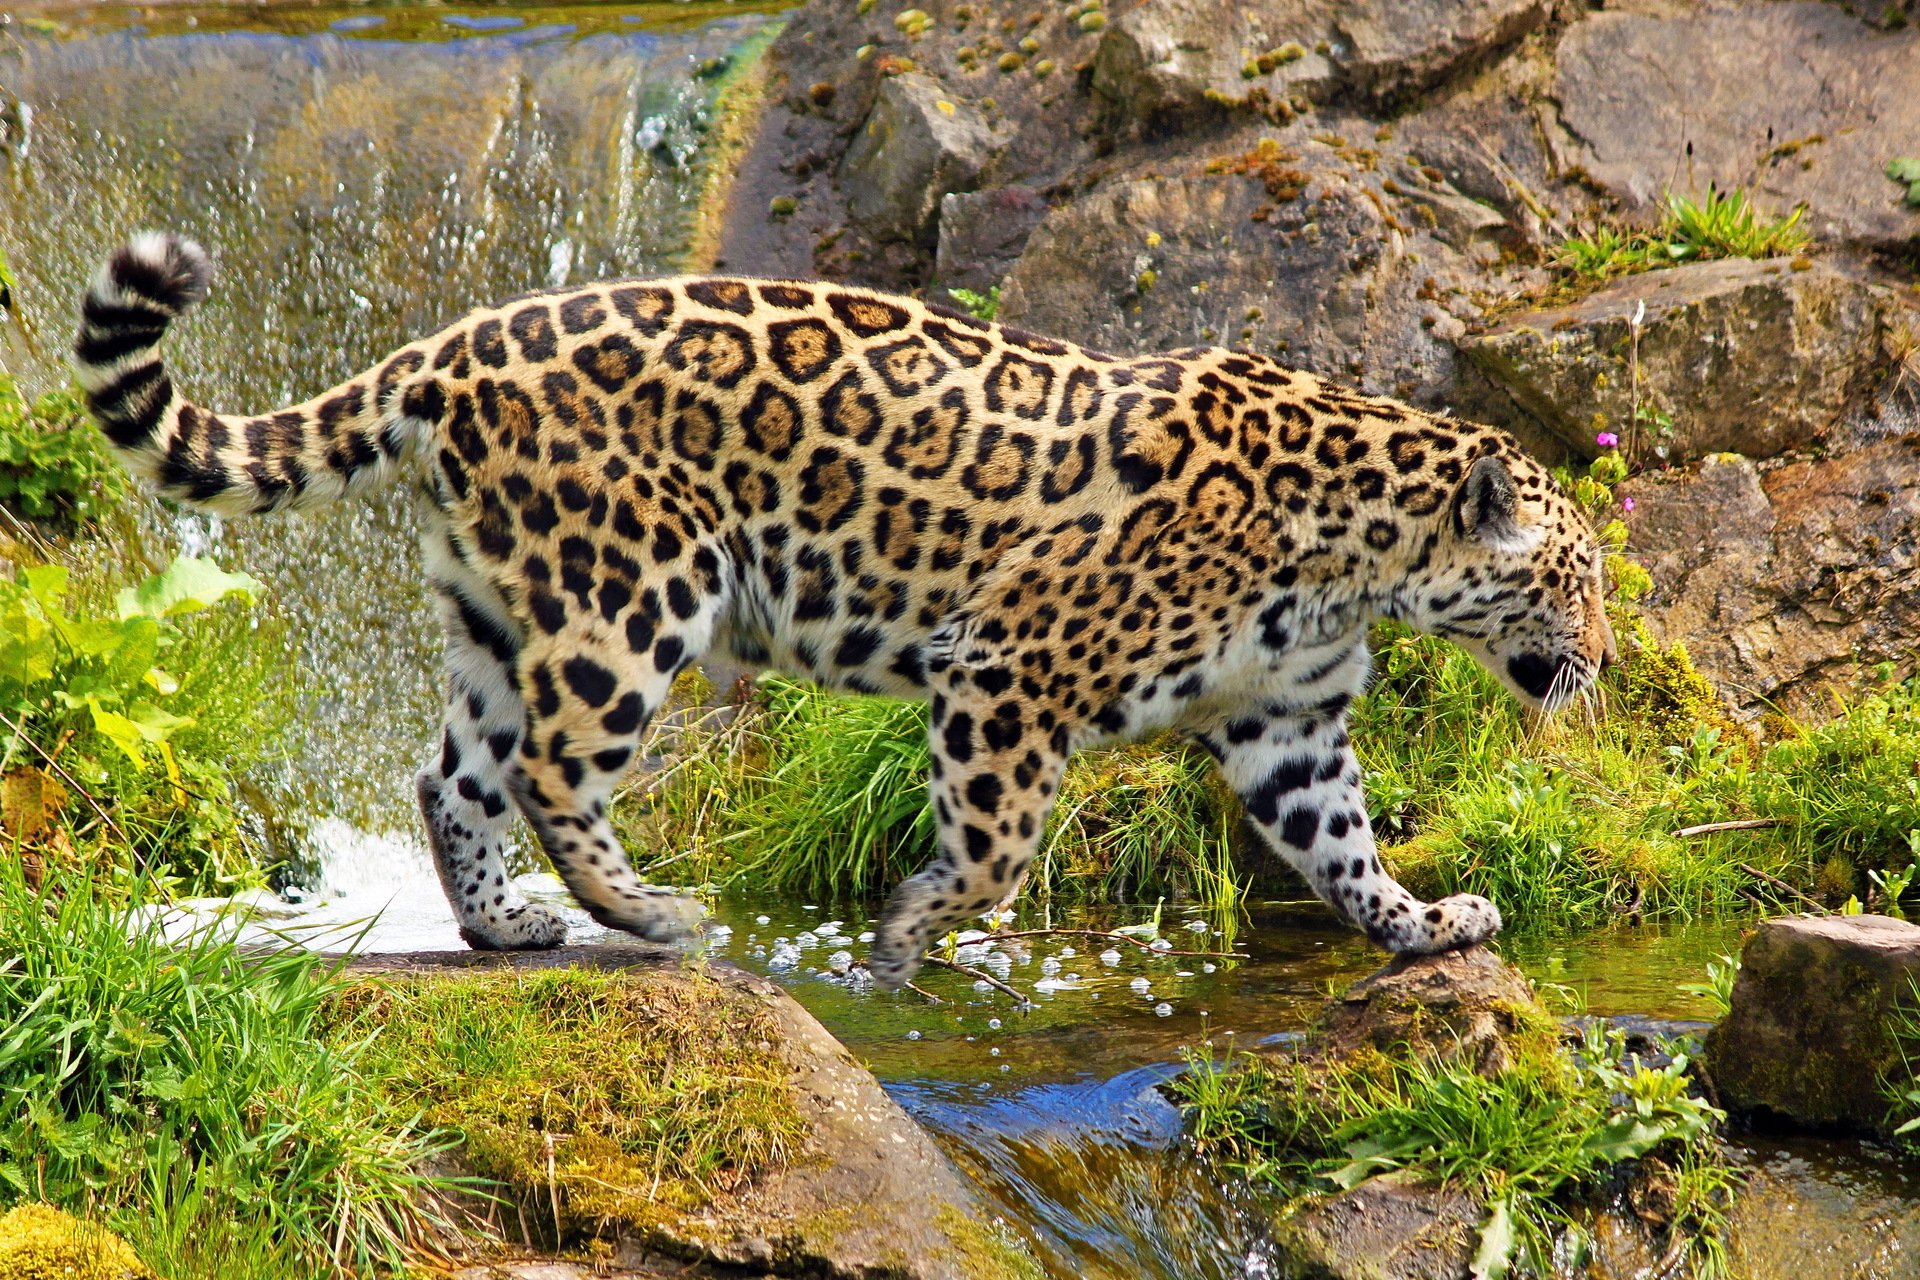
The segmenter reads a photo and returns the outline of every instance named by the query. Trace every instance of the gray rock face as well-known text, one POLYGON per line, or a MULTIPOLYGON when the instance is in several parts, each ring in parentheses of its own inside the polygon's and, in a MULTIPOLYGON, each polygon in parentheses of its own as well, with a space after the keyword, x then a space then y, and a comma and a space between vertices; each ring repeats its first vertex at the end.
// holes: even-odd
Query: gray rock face
POLYGON ((1900 1047, 1889 1032, 1888 1017, 1896 1002, 1911 1000, 1911 984, 1920 977, 1920 926, 1882 916, 1796 917, 1763 921, 1744 951, 1728 1014, 1708 1036, 1707 1063, 1722 1102, 1736 1111, 1762 1111, 1809 1126, 1872 1131, 1882 1128, 1889 1107, 1880 1081, 1901 1063, 1900 1047))
POLYGON ((1665 641, 1683 640, 1699 668, 1713 678, 1736 707, 1758 715, 1769 703, 1796 715, 1830 716, 1833 706, 1823 687, 1852 687, 1864 670, 1884 661, 1911 672, 1913 635, 1920 634, 1920 437, 1906 436, 1877 442, 1837 457, 1792 462, 1763 473, 1742 457, 1708 458, 1692 474, 1630 481, 1617 491, 1637 504, 1629 519, 1632 553, 1648 567, 1656 587, 1641 606, 1656 633, 1665 641))
POLYGON ((840 176, 850 215, 877 234, 908 241, 931 242, 943 195, 971 189, 991 155, 992 134, 977 110, 934 79, 910 73, 883 81, 872 109, 843 157, 840 176))
POLYGON ((981 192, 948 194, 941 202, 934 278, 939 284, 984 293, 1001 282, 1022 252, 1031 233, 1047 215, 1048 205, 1039 195, 1024 187, 1010 186, 981 192))
POLYGON ((1447 271, 1447 249, 1423 236, 1421 261, 1414 261, 1384 202, 1359 173, 1312 156, 1279 162, 1277 176, 1225 174, 1113 182, 1051 213, 1031 237, 1007 281, 1000 320, 1112 352, 1131 354, 1196 345, 1237 345, 1275 353, 1290 364, 1406 396, 1450 383, 1454 352, 1429 327, 1436 312, 1418 297, 1424 280, 1447 271))
POLYGON ((1368 0, 1346 5, 1324 0, 1164 0, 1122 12, 1103 35, 1093 63, 1093 87, 1124 116, 1143 121, 1237 108, 1269 109, 1299 96, 1317 102, 1348 94, 1374 104, 1390 103, 1434 84, 1541 25, 1550 7, 1542 0, 1368 0))
POLYGON ((1810 205, 1809 227, 1818 237, 1892 247, 1920 238, 1920 211, 1902 206, 1902 189, 1884 178, 1881 168, 1893 156, 1914 154, 1920 134, 1920 92, 1915 91, 1915 68, 1920 66, 1920 30, 1873 30, 1836 5, 1792 0, 1782 3, 1685 5, 1644 11, 1612 10, 1588 15, 1569 29, 1559 45, 1556 94, 1569 138, 1562 165, 1578 167, 1631 207, 1659 201, 1667 188, 1704 192, 1708 183, 1756 189, 1763 203, 1782 213, 1799 201, 1810 205))
POLYGON ((1504 388, 1521 410, 1574 450, 1592 454, 1599 430, 1634 437, 1634 406, 1671 415, 1671 432, 1644 421, 1633 443, 1636 456, 1647 457, 1655 444, 1665 444, 1673 461, 1725 450, 1763 457, 1810 444, 1839 419, 1879 349, 1884 292, 1823 269, 1793 270, 1787 262, 1737 259, 1691 265, 1619 279, 1569 306, 1515 315, 1463 343, 1463 352, 1504 388), (1632 322, 1643 315, 1636 343, 1632 322))
MULTIPOLYGON (((971 1187, 926 1134, 819 1023, 775 983, 717 963, 706 967, 707 975, 764 1001, 779 1030, 778 1049, 793 1069, 793 1093, 809 1129, 805 1148, 785 1170, 736 1196, 650 1228, 645 1239, 622 1240, 612 1262, 631 1276, 684 1275, 687 1262, 732 1275, 800 1275, 864 1280, 881 1275, 909 1280, 974 1280, 984 1266, 993 1275, 1038 1274, 1030 1257, 991 1228, 971 1187), (671 1270, 653 1270, 664 1259, 676 1260, 671 1270)), ((673 980, 687 961, 676 949, 644 945, 599 945, 520 953, 444 952, 360 957, 349 972, 423 974, 491 969, 532 970, 575 966, 611 970, 646 969, 652 977, 673 980)), ((576 1273, 551 1258, 500 1269, 515 1280, 562 1280, 576 1273)))

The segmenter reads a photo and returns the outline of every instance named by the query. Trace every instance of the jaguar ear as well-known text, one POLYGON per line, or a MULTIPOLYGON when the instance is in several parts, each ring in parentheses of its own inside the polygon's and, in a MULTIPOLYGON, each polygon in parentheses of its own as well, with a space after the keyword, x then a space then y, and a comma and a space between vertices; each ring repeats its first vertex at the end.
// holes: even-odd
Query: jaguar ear
POLYGON ((1511 472, 1505 462, 1493 455, 1483 455, 1474 461, 1456 499, 1455 518, 1461 534, 1500 549, 1522 549, 1528 540, 1517 519, 1517 491, 1511 472))

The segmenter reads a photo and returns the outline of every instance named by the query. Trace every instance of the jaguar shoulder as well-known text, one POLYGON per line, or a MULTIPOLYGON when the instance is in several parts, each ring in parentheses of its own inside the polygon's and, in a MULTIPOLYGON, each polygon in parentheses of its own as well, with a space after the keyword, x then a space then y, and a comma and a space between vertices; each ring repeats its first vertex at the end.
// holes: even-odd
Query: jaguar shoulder
POLYGON ((906 981, 931 939, 1018 892, 1069 753, 1093 743, 1176 727, 1211 750, 1257 826, 1335 910, 1392 951, 1433 951, 1480 941, 1500 928, 1496 908, 1477 896, 1419 902, 1378 861, 1345 718, 1367 675, 1366 627, 1385 616, 1452 638, 1486 663, 1524 702, 1552 710, 1583 690, 1611 653, 1595 542, 1546 472, 1502 433, 1345 390, 1255 355, 1210 348, 1122 359, 900 298, 834 284, 704 277, 588 285, 479 310, 304 404, 256 415, 217 414, 180 395, 156 353, 166 326, 208 291, 209 261, 190 241, 149 234, 113 254, 86 295, 75 356, 96 417, 128 466, 170 498, 232 514, 314 505, 405 475, 425 494, 424 563, 447 630, 447 693, 441 741, 417 782, 434 858, 464 935, 476 948, 547 947, 562 941, 560 918, 522 897, 507 878, 502 846, 517 808, 582 906, 603 923, 651 937, 678 936, 698 915, 687 900, 639 883, 607 820, 607 799, 681 668, 701 659, 780 669, 834 688, 923 698, 930 702, 933 798, 941 851, 891 896, 871 961, 883 985, 906 981))

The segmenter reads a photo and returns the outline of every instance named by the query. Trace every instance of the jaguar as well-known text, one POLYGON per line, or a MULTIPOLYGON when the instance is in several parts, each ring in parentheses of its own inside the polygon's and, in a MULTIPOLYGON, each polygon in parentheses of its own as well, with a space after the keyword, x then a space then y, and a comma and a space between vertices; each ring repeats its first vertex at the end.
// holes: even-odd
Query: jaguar
POLYGON ((837 690, 926 700, 938 853, 891 894, 871 949, 870 971, 885 988, 908 982, 933 940, 1017 894, 1071 752, 1160 730, 1182 731, 1213 755, 1252 824, 1338 915, 1392 953, 1429 953, 1483 942, 1502 926, 1496 905, 1473 894, 1420 901, 1381 865, 1347 719, 1369 676, 1368 627, 1384 618, 1451 639, 1482 661, 1525 706, 1551 713, 1581 695, 1615 651, 1603 603, 1602 549, 1546 469, 1503 432, 1346 389, 1258 354, 1209 347, 1122 358, 910 299, 835 283, 703 276, 599 283, 538 293, 472 313, 302 404, 248 416, 214 412, 183 395, 157 353, 163 334, 210 290, 211 259, 191 240, 149 231, 112 253, 84 293, 74 361, 95 418, 127 468, 171 500, 232 516, 313 507, 405 477, 424 495, 423 565, 447 636, 444 722, 416 786, 433 857, 463 937, 475 949, 553 948, 566 936, 562 917, 515 888, 505 858, 517 810, 578 903, 601 924, 657 940, 685 936, 701 914, 692 899, 641 883, 609 822, 608 802, 683 668, 777 669, 837 690))

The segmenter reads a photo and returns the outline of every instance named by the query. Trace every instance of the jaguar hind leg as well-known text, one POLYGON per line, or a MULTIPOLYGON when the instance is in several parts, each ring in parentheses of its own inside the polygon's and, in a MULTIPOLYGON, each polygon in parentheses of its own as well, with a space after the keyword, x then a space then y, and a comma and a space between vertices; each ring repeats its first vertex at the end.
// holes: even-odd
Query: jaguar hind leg
POLYGON ((696 899, 640 883, 607 817, 612 790, 629 768, 648 721, 666 701, 676 674, 696 651, 686 630, 637 652, 594 622, 578 621, 554 635, 531 642, 520 658, 520 686, 528 713, 511 782, 514 797, 557 872, 583 909, 600 923, 658 942, 688 937, 703 914, 696 899))
POLYGON ((430 533, 423 542, 436 601, 447 634, 445 707, 439 747, 416 776, 416 788, 436 868, 464 941, 479 950, 545 949, 560 945, 566 934, 565 922, 551 908, 528 901, 508 876, 505 853, 512 817, 508 779, 514 768, 526 714, 513 671, 523 637, 505 604, 487 583, 465 569, 440 534, 430 533))

